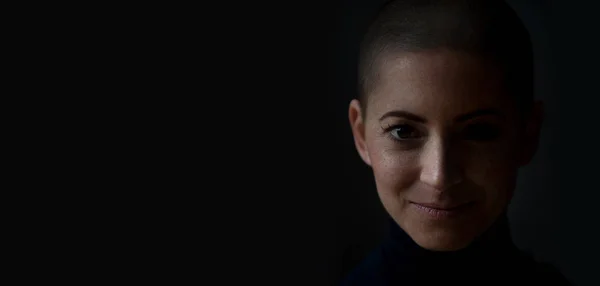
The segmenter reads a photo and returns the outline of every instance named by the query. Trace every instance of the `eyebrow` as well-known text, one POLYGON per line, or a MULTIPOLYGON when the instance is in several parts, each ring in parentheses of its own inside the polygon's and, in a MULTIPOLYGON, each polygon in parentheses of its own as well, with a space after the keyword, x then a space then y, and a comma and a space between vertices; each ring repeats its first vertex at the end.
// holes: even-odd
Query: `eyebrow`
POLYGON ((493 108, 486 108, 488 109, 483 109, 477 110, 461 115, 457 116, 455 119, 456 122, 462 122, 477 117, 489 115, 504 118, 504 114, 498 110, 493 108))
POLYGON ((389 117, 396 117, 405 118, 413 121, 422 123, 426 123, 426 119, 422 117, 406 111, 399 110, 395 110, 385 113, 379 120, 381 121, 389 117))
MULTIPOLYGON (((477 110, 464 114, 457 116, 455 119, 456 122, 462 122, 477 117, 489 115, 501 117, 504 117, 502 113, 496 109, 492 108, 484 109, 477 110)), ((395 110, 386 113, 378 119, 381 121, 389 117, 395 117, 404 118, 413 121, 421 123, 426 123, 427 121, 426 119, 420 116, 406 111, 399 110, 395 110)))

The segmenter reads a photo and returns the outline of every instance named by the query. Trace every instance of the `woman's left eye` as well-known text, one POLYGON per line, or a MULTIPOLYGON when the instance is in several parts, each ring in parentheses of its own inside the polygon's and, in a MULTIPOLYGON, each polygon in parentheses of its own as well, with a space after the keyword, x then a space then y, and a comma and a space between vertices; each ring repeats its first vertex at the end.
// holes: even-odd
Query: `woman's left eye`
POLYGON ((487 124, 476 124, 467 126, 464 132, 465 139, 469 140, 478 141, 491 141, 499 137, 501 132, 500 128, 493 125, 487 124))

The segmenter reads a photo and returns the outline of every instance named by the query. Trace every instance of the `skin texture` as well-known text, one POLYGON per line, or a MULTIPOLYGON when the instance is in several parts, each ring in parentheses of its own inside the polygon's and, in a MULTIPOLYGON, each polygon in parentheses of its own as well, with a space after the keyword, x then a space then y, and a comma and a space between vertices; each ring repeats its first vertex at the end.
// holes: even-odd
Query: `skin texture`
POLYGON ((368 96, 369 101, 364 114, 359 101, 353 99, 349 108, 349 118, 357 150, 363 161, 372 168, 379 197, 385 209, 418 245, 430 250, 451 251, 466 247, 487 229, 505 211, 514 191, 518 168, 528 163, 535 153, 542 117, 542 105, 537 101, 530 115, 521 117, 513 98, 504 92, 501 74, 489 63, 472 55, 446 50, 437 50, 417 53, 397 53, 385 55, 378 71, 375 87, 368 96), (418 204, 435 204, 434 208, 447 209, 457 206, 463 206, 460 210, 449 212, 437 212, 431 208, 423 208, 418 204), (401 114, 396 111, 417 115, 421 120, 401 114))

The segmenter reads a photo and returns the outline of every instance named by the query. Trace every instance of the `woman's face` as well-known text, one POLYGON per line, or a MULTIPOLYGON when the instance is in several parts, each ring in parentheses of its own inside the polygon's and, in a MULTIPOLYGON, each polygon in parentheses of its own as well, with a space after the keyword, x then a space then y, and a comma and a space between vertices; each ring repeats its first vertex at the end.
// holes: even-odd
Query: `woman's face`
POLYGON ((378 78, 363 115, 358 101, 353 101, 350 106, 349 115, 358 151, 365 162, 372 167, 379 196, 385 209, 416 243, 427 249, 444 251, 464 248, 487 229, 505 210, 514 190, 518 167, 528 162, 533 156, 542 109, 537 104, 532 117, 520 120, 514 100, 503 92, 500 74, 481 60, 466 54, 448 51, 429 52, 388 55, 379 67, 378 78))

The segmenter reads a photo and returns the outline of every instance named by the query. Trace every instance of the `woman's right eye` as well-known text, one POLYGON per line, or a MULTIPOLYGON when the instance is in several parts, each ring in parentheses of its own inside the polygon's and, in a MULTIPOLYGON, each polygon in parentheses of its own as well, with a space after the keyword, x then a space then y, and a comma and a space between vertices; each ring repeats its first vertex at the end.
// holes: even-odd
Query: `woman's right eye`
POLYGON ((418 130, 411 126, 407 125, 400 125, 389 128, 389 133, 395 140, 399 140, 403 141, 404 140, 417 139, 421 137, 421 136, 418 131, 418 130))

